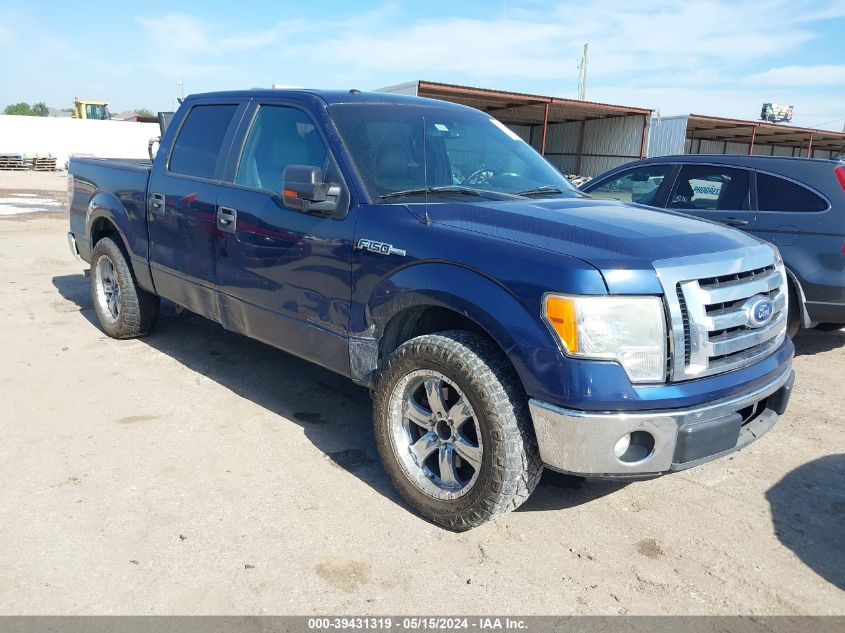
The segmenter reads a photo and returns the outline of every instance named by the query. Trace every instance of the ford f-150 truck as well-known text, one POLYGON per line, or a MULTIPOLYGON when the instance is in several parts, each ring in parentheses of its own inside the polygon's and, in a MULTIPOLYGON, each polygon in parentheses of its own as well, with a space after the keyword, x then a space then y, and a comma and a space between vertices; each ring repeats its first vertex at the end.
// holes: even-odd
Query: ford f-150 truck
POLYGON ((161 297, 244 334, 342 374, 373 391, 375 437, 385 469, 407 503, 428 520, 455 530, 472 528, 522 504, 537 484, 543 467, 594 478, 647 478, 691 467, 740 449, 769 430, 786 408, 793 382, 793 343, 784 335, 788 285, 777 249, 736 230, 681 215, 586 197, 503 123, 473 108, 433 100, 356 91, 252 91, 199 94, 186 99, 163 135, 153 161, 71 158, 69 179, 70 249, 91 265, 91 296, 102 330, 114 338, 140 337, 154 328, 161 297))

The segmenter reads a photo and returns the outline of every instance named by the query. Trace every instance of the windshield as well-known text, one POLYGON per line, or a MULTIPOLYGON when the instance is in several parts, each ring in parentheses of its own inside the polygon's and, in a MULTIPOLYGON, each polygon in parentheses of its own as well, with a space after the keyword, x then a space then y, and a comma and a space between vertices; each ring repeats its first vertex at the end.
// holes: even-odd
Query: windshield
POLYGON ((467 195, 468 202, 485 198, 510 199, 519 196, 577 197, 581 195, 568 180, 516 134, 496 119, 478 111, 410 105, 337 104, 329 107, 329 111, 372 199, 385 198, 399 202, 408 198, 420 198, 426 194, 458 196, 467 195))

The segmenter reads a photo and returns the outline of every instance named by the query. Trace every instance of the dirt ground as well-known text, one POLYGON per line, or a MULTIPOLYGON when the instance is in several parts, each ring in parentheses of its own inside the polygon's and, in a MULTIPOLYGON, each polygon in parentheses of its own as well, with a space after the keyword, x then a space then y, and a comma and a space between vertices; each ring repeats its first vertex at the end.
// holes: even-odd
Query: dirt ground
POLYGON ((373 451, 369 394, 341 377, 167 306, 155 332, 142 340, 118 341, 106 338, 96 326, 83 267, 68 251, 63 212, 0 217, 0 399, 0 614, 505 614, 845 614, 845 387, 845 332, 811 332, 797 339, 797 385, 789 411, 768 436, 737 455, 683 473, 630 485, 587 482, 550 473, 522 510, 467 534, 448 533, 413 516, 393 491, 373 451))
POLYGON ((67 192, 67 172, 60 170, 52 172, 18 171, 0 172, 0 190, 16 190, 32 192, 67 192))

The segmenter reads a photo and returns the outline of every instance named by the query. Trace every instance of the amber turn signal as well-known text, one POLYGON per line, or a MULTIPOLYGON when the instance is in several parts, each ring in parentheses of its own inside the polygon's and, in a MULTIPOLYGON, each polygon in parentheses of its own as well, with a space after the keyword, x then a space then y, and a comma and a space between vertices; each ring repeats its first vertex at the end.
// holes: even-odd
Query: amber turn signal
POLYGON ((573 353, 578 353, 578 336, 576 320, 576 309, 575 302, 571 299, 552 295, 548 295, 545 300, 545 315, 548 322, 556 332, 568 352, 573 353))

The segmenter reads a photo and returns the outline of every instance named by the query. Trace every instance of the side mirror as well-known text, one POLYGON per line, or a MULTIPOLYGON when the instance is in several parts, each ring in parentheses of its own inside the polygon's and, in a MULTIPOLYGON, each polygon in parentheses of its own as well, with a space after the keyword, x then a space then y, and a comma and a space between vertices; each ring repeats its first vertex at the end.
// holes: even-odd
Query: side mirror
POLYGON ((318 167, 303 165, 289 165, 284 169, 282 195, 284 204, 290 208, 321 215, 330 215, 336 210, 341 190, 339 185, 323 182, 322 170, 318 167))

